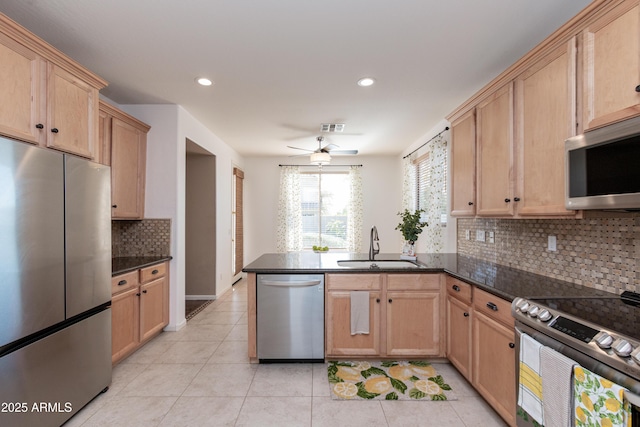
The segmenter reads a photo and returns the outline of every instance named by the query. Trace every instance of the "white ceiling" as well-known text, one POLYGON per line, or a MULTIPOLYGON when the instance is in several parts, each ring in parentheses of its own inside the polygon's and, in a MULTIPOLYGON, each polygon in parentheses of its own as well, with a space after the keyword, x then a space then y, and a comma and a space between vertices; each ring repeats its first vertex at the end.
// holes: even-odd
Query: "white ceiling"
POLYGON ((111 83, 102 93, 119 104, 179 104, 243 156, 300 154, 286 145, 315 149, 321 123, 346 123, 344 135, 329 135, 327 139, 345 149, 357 149, 368 155, 397 154, 424 136, 447 114, 591 2, 582 0, 189 0, 1 0, 1 11, 111 83), (362 76, 375 77, 377 84, 366 89, 355 84, 362 76), (194 84, 196 76, 207 76, 216 83, 207 89, 194 84))

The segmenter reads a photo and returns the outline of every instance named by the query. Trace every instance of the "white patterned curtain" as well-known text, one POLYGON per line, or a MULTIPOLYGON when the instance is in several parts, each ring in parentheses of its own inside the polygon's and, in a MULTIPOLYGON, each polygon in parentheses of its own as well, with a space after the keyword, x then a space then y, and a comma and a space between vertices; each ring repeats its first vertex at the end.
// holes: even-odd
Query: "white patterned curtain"
POLYGON ((403 174, 402 189, 402 212, 406 209, 411 211, 415 210, 416 199, 415 195, 416 191, 416 170, 411 156, 408 156, 402 159, 402 170, 403 174))
POLYGON ((359 166, 351 166, 349 172, 349 176, 350 194, 348 210, 347 239, 347 250, 350 252, 360 252, 362 240, 362 227, 363 205, 362 184, 362 180, 359 166))
POLYGON ((281 166, 280 177, 280 187, 278 209, 276 247, 277 252, 283 253, 291 251, 301 251, 303 246, 302 231, 301 197, 299 169, 297 166, 281 166))
POLYGON ((421 219, 429 224, 419 236, 417 251, 425 253, 438 253, 444 250, 444 228, 447 223, 442 221, 443 215, 447 215, 448 193, 446 185, 447 179, 447 140, 444 135, 439 135, 434 138, 423 148, 403 160, 403 191, 402 210, 407 209, 412 212, 417 209, 425 210, 421 219))

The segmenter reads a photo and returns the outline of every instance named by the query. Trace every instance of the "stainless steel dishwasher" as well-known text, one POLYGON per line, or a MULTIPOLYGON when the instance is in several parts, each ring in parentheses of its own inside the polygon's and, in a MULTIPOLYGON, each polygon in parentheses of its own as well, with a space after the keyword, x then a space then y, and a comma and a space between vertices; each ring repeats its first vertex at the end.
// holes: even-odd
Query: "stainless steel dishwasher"
POLYGON ((294 274, 257 274, 257 353, 260 362, 298 362, 303 361, 324 362, 324 275, 294 274))

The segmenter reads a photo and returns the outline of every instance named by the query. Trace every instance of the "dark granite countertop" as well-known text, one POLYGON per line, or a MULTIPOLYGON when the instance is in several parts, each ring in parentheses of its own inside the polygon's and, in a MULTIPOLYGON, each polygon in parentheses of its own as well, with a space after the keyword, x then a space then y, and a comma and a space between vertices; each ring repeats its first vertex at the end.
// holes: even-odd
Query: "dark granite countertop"
POLYGON ((156 264, 172 259, 172 256, 145 256, 141 257, 118 257, 112 258, 112 276, 114 276, 156 264))
MULTIPOLYGON (((268 274, 358 273, 384 272, 405 273, 428 272, 444 272, 507 300, 511 301, 516 297, 584 296, 595 297, 611 297, 616 296, 611 293, 567 282, 458 254, 418 254, 419 268, 386 268, 376 269, 343 267, 338 265, 338 260, 368 260, 368 254, 330 252, 321 254, 310 252, 300 252, 296 253, 272 253, 264 254, 244 268, 243 272, 250 272, 268 274)), ((400 259, 400 254, 387 254, 376 254, 376 261, 400 259)))

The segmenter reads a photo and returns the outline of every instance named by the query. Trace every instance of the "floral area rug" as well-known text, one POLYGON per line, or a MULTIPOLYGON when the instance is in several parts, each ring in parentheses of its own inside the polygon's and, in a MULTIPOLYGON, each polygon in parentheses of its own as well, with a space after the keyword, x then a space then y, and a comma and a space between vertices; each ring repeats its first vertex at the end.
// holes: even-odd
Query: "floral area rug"
POLYGON ((411 400, 436 401, 457 400, 451 388, 428 361, 328 361, 328 377, 332 398, 338 400, 346 399, 411 400))

